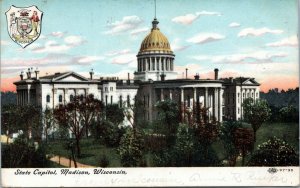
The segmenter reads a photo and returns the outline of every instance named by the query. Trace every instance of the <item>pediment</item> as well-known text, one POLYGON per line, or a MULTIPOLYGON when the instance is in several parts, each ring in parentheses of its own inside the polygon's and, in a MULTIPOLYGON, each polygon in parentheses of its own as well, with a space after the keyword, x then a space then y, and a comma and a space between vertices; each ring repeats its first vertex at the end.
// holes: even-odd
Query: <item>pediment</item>
POLYGON ((88 79, 80 75, 73 72, 69 73, 68 73, 60 76, 54 79, 53 80, 53 81, 64 82, 73 82, 88 81, 88 79))
POLYGON ((258 83, 252 79, 249 79, 245 81, 244 80, 243 84, 250 85, 257 85, 258 83))

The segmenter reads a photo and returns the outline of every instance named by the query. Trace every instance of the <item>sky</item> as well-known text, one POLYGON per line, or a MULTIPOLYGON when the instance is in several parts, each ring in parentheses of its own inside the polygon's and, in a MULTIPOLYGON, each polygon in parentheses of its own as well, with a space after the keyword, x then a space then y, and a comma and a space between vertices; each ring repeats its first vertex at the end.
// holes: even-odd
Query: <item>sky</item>
MULTIPOLYGON (((155 15, 154 0, 53 0, 1 0, 0 4, 1 16, 1 91, 15 91, 14 81, 19 80, 20 71, 25 71, 29 67, 38 68, 41 76, 58 72, 73 71, 87 77, 92 68, 95 73, 95 77, 106 76, 117 76, 121 79, 127 77, 127 72, 131 73, 131 79, 137 66, 136 54, 139 50, 141 42, 150 31, 152 21, 155 15), (41 34, 39 38, 24 49, 17 44, 9 37, 5 12, 12 6, 25 7, 35 5, 43 12, 41 34)), ((267 92, 270 88, 285 89, 299 87, 297 0, 291 0, 185 0, 156 0, 156 16, 159 22, 158 26, 160 30, 168 39, 175 54, 175 69, 178 73, 178 78, 182 78, 182 74, 188 67, 188 76, 192 78, 197 73, 203 78, 213 78, 213 70, 218 67, 220 77, 237 77, 241 76, 254 78, 261 84, 260 89, 267 92)))

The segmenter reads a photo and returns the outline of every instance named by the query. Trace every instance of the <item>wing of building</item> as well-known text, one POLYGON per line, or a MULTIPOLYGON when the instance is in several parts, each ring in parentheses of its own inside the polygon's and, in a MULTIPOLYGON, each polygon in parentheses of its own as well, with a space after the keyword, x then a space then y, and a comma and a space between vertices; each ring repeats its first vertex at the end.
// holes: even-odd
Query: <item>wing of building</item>
POLYGON ((30 69, 25 74, 21 72, 20 81, 15 82, 17 93, 17 101, 18 105, 36 104, 40 106, 44 109, 47 107, 54 108, 60 104, 64 104, 70 102, 73 97, 91 95, 100 100, 105 104, 118 104, 125 107, 139 101, 143 108, 142 115, 139 117, 149 121, 156 119, 157 113, 154 105, 159 101, 169 99, 177 102, 182 112, 181 116, 184 120, 184 110, 193 108, 193 104, 198 103, 202 106, 208 108, 208 111, 210 119, 214 118, 221 123, 224 118, 236 120, 242 118, 242 101, 249 96, 255 99, 259 98, 259 85, 254 78, 246 78, 242 77, 234 78, 218 78, 219 70, 214 68, 215 75, 213 79, 201 78, 201 74, 194 75, 194 79, 188 79, 188 72, 187 68, 185 78, 178 79, 178 73, 174 71, 175 55, 166 36, 164 36, 158 27, 158 20, 155 18, 152 23, 152 29, 142 42, 137 57, 137 69, 134 73, 134 79, 130 79, 129 73, 127 80, 120 80, 116 77, 103 77, 97 78, 93 77, 94 73, 92 70, 89 78, 84 77, 74 72, 54 73, 56 74, 39 77, 39 71, 30 69))

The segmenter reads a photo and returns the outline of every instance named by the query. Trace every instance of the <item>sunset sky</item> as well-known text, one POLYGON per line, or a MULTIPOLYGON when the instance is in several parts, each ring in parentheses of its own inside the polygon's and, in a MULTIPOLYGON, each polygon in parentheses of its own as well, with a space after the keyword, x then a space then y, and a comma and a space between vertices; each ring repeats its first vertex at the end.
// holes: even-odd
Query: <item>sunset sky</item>
MULTIPOLYGON (((150 31, 152 21, 154 17, 154 0, 109 0, 93 1, 75 0, 71 1, 63 0, 41 0, 37 1, 21 0, 1 0, 1 91, 14 91, 15 87, 12 82, 19 80, 19 73, 29 67, 38 67, 41 75, 51 74, 56 72, 73 71, 88 77, 89 69, 94 69, 96 77, 105 76, 117 76, 121 78, 127 78, 127 72, 131 72, 131 78, 136 68, 136 57, 143 39, 150 31), (12 41, 7 32, 5 12, 13 5, 24 8, 35 4, 44 14, 42 21, 42 30, 40 38, 24 49, 12 41)), ((297 0, 255 0, 249 1, 221 0, 157 0, 157 17, 160 30, 168 38, 175 55, 175 69, 178 73, 178 78, 181 78, 185 68, 189 68, 189 77, 199 73, 201 78, 213 78, 213 68, 219 68, 221 77, 236 76, 254 77, 261 85, 261 90, 266 91, 270 88, 288 89, 298 87, 299 71, 298 59, 297 14, 297 0)))

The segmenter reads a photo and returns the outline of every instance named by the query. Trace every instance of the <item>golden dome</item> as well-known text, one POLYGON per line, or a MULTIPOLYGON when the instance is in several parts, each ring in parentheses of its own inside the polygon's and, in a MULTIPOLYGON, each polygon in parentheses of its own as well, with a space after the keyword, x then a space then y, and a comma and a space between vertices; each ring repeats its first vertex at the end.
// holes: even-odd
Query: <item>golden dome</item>
POLYGON ((158 22, 159 23, 155 18, 153 22, 152 21, 153 27, 150 33, 146 36, 141 45, 140 52, 157 51, 161 51, 169 53, 173 53, 170 47, 170 45, 168 39, 162 34, 157 26, 158 22))

